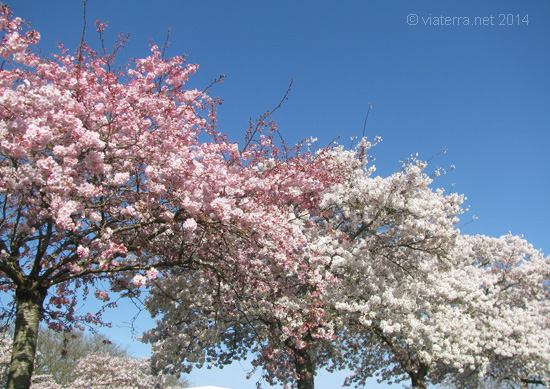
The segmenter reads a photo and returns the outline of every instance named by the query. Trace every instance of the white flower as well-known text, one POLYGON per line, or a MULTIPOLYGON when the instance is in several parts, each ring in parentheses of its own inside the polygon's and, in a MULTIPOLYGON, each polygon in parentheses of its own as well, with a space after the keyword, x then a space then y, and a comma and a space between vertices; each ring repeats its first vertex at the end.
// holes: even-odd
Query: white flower
POLYGON ((183 226, 182 226, 184 230, 190 232, 194 231, 197 227, 197 224, 195 220, 191 218, 188 218, 183 224, 183 226))

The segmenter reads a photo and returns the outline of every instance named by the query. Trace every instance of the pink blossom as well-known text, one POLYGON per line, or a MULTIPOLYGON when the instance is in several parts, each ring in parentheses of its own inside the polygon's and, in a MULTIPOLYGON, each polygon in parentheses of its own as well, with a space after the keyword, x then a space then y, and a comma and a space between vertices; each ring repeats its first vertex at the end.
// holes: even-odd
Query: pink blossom
POLYGON ((129 179, 129 173, 127 172, 123 172, 125 173, 116 173, 113 178, 112 180, 112 184, 115 185, 120 186, 126 183, 129 179))
POLYGON ((101 301, 106 302, 110 300, 109 293, 108 291, 95 291, 95 297, 101 301))
POLYGON ((150 280, 152 280, 156 279, 159 273, 156 269, 152 267, 146 273, 146 278, 150 280))
POLYGON ((128 252, 127 248, 123 245, 122 244, 110 243, 109 248, 106 250, 102 252, 101 257, 104 259, 110 259, 116 255, 119 254, 125 254, 128 252))
POLYGON ((146 284, 147 278, 144 276, 140 274, 138 274, 134 276, 132 280, 133 284, 137 287, 141 287, 145 285, 146 284))
POLYGON ((82 147, 100 150, 104 148, 105 144, 100 138, 100 134, 96 132, 89 131, 85 131, 83 135, 80 138, 80 140, 82 147))
POLYGON ((195 220, 192 218, 188 218, 183 224, 182 226, 185 231, 192 232, 197 229, 197 224, 195 220))
POLYGON ((80 273, 84 270, 83 269, 81 266, 75 265, 71 263, 67 263, 67 268, 71 273, 76 274, 80 273))
POLYGON ((87 247, 82 246, 78 246, 77 250, 77 254, 79 258, 86 258, 88 257, 90 253, 90 249, 87 247))

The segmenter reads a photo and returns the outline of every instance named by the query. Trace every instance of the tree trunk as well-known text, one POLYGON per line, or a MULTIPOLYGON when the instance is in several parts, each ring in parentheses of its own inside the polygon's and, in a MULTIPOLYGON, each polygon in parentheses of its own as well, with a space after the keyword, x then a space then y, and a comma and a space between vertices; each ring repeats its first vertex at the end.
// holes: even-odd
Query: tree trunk
POLYGON ((311 358, 306 348, 300 350, 296 349, 294 350, 296 357, 295 361, 296 365, 296 371, 298 375, 298 381, 297 383, 298 389, 314 389, 314 375, 315 369, 312 362, 311 358))
POLYGON ((427 389, 428 385, 427 384, 426 377, 428 373, 429 369, 427 365, 421 364, 419 369, 415 372, 409 372, 409 374, 411 378, 412 387, 414 388, 423 389, 427 389))
POLYGON ((424 376, 413 376, 415 377, 411 377, 412 385, 413 388, 423 389, 427 389, 427 384, 424 376))
POLYGON ((47 290, 37 285, 30 286, 26 285, 22 285, 17 288, 15 295, 16 299, 16 306, 15 329, 13 344, 11 361, 8 374, 7 389, 29 389, 34 366, 34 361, 37 345, 37 340, 39 323, 47 290))

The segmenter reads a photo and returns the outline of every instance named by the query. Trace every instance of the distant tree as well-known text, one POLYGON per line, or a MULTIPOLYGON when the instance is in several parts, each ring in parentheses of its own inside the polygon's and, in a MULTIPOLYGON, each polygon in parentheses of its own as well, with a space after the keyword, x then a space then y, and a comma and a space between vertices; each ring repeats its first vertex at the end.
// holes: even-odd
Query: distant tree
MULTIPOLYGON (((99 334, 61 333, 48 329, 40 329, 39 338, 37 364, 32 380, 31 389, 69 389, 92 388, 119 388, 154 389, 184 388, 190 385, 189 381, 184 378, 179 379, 173 376, 152 375, 149 359, 141 360, 127 356, 127 351, 107 340, 105 336, 99 334)), ((0 386, 6 384, 11 348, 11 337, 4 333, 0 339, 0 386)))
POLYGON ((171 375, 164 375, 163 378, 163 389, 176 388, 187 388, 191 386, 192 382, 188 379, 182 376, 179 377, 171 375))
POLYGON ((80 360, 91 354, 100 354, 113 357, 128 357, 128 352, 120 346, 112 342, 105 335, 94 333, 84 333, 80 331, 59 332, 48 328, 40 328, 38 338, 37 356, 36 358, 34 375, 51 375, 58 384, 65 385, 75 380, 80 372, 76 368, 80 360))
POLYGON ((127 357, 118 357, 102 354, 90 354, 79 361, 76 367, 78 374, 76 380, 70 383, 66 388, 75 389, 95 389, 114 388, 137 389, 168 389, 162 376, 157 376, 152 374, 149 361, 136 359, 127 357))

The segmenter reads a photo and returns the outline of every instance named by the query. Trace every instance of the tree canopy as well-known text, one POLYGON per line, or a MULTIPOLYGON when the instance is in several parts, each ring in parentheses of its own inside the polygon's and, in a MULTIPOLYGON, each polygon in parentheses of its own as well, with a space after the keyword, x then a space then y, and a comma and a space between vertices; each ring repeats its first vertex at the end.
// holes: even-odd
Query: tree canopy
POLYGON ((166 47, 150 46, 151 55, 121 66, 115 61, 127 38, 121 36, 109 52, 102 39, 106 24, 95 23, 103 47, 96 52, 83 39, 74 54, 60 44, 60 52, 47 59, 31 49, 41 36, 3 4, 0 10, 0 55, 4 60, 0 72, 0 289, 14 299, 15 327, 7 381, 8 389, 57 384, 50 377, 34 376, 40 322, 59 332, 102 323, 101 313, 77 313, 78 300, 89 293, 109 307, 112 293, 135 296, 147 289, 146 307, 159 318, 157 326, 143 335, 154 351, 151 363, 94 353, 78 360, 76 387, 103 385, 126 387, 139 374, 137 388, 160 386, 158 373, 177 374, 205 364, 223 365, 252 354, 268 382, 313 389, 316 370, 350 368, 355 372, 348 382, 360 384, 374 374, 394 383, 410 379, 413 387, 425 388, 428 383, 474 384, 485 378, 520 386, 548 383, 550 346, 548 290, 550 260, 519 237, 463 236, 456 225, 463 210, 463 196, 433 188, 433 176, 426 174, 426 163, 414 158, 404 162, 400 170, 386 177, 376 176, 369 157, 372 143, 364 139, 352 150, 336 145, 312 152, 306 142, 290 147, 277 140, 277 127, 267 112, 249 126, 240 145, 217 130, 216 108, 220 102, 205 90, 187 89, 188 78, 199 69, 180 56, 165 58, 166 47))

